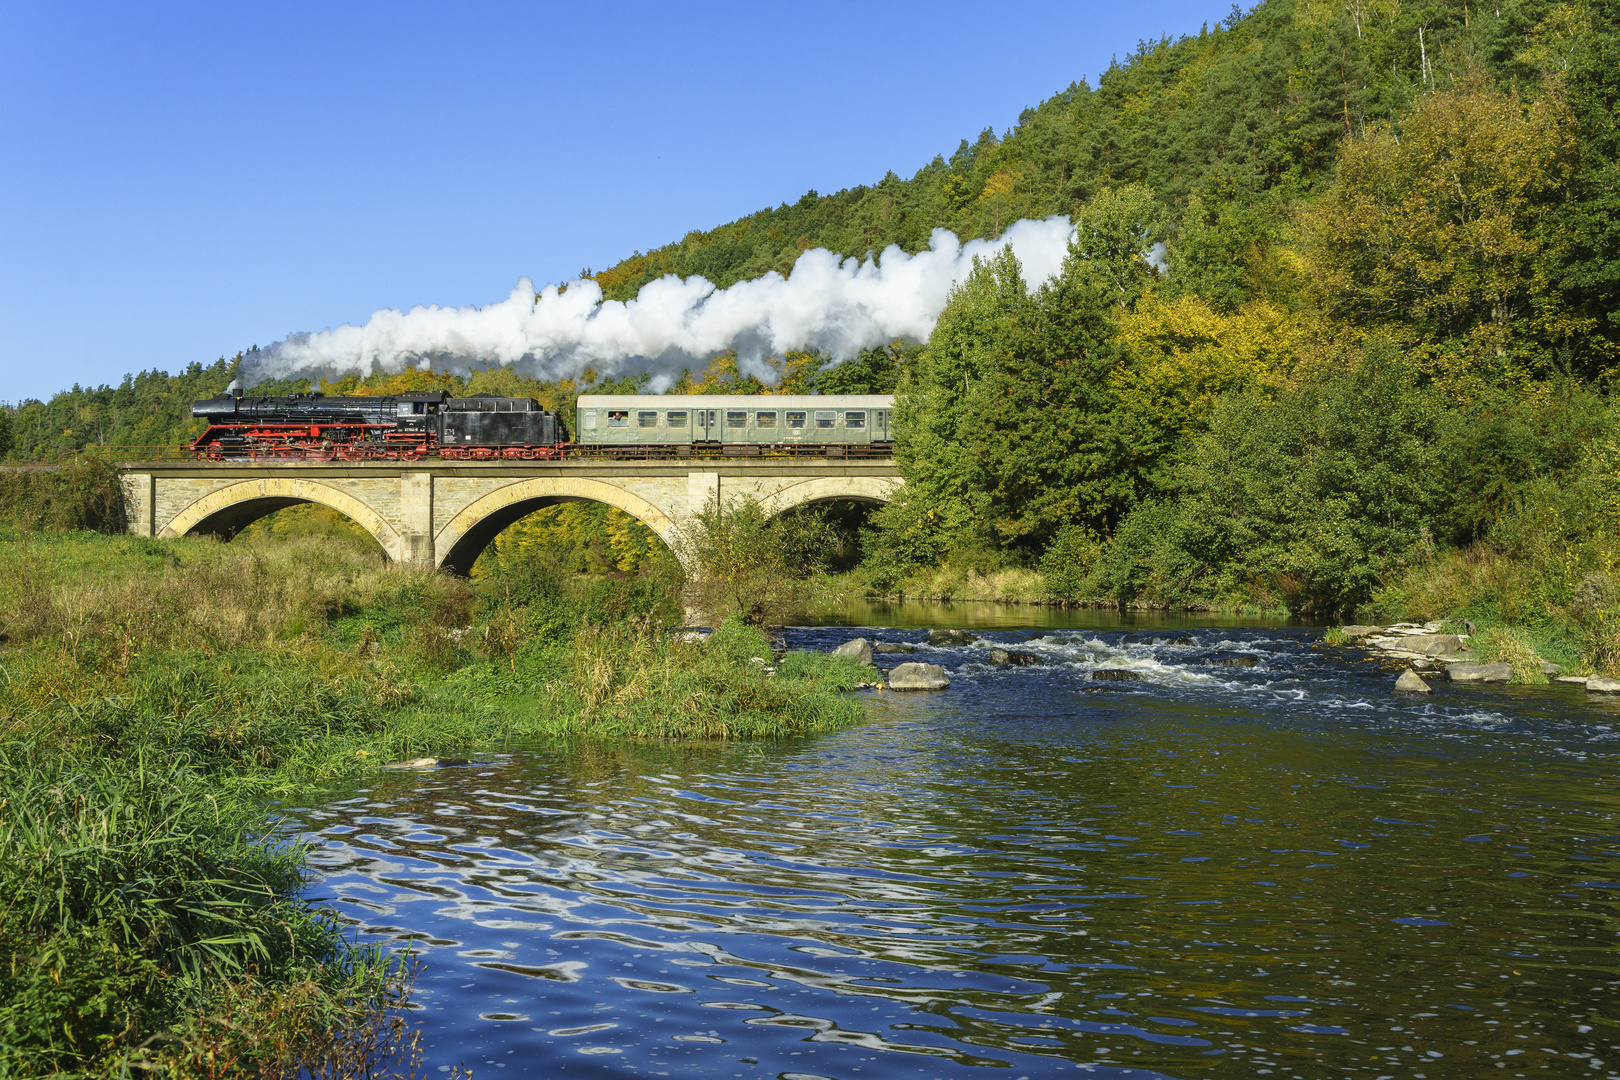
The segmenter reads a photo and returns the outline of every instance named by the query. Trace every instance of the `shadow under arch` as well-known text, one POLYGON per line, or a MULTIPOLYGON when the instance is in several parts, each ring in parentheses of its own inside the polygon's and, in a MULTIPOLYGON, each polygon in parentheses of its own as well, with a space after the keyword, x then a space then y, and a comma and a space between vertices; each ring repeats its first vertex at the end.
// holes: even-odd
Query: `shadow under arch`
POLYGON ((676 523, 655 505, 629 491, 607 482, 575 477, 546 477, 528 478, 497 488, 461 509, 435 535, 435 549, 440 567, 466 577, 479 556, 507 526, 543 507, 567 501, 592 501, 610 505, 632 516, 650 529, 680 557, 676 523))
POLYGON ((160 538, 172 538, 188 535, 216 535, 228 540, 253 522, 277 510, 302 503, 315 503, 337 511, 364 529, 379 545, 388 561, 396 561, 401 557, 402 542, 398 531, 372 508, 349 493, 317 481, 292 478, 263 478, 230 484, 203 495, 184 508, 157 533, 160 538))
POLYGON ((795 508, 816 503, 840 500, 887 504, 904 484, 904 479, 889 477, 817 477, 789 485, 760 500, 765 516, 772 517, 795 508))

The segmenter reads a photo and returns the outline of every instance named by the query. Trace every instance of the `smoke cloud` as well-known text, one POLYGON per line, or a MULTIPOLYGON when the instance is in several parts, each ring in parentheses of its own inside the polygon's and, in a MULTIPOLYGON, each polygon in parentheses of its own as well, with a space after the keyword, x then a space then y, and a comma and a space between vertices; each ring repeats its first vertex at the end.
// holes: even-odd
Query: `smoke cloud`
POLYGON ((873 260, 842 259, 824 248, 805 251, 787 277, 774 273, 721 290, 700 276, 682 279, 673 275, 648 283, 632 301, 604 301, 597 283, 584 279, 535 291, 529 279, 521 279, 506 299, 483 307, 388 309, 376 311, 366 323, 292 335, 260 353, 247 381, 311 374, 394 373, 412 366, 459 370, 491 364, 514 365, 542 379, 577 376, 588 366, 602 376, 651 372, 653 390, 666 389, 684 367, 698 366, 726 349, 736 349, 743 371, 774 379, 764 359, 797 349, 820 351, 839 361, 898 338, 927 340, 954 284, 966 278, 975 257, 986 257, 1011 244, 1031 291, 1059 271, 1074 230, 1066 217, 1018 221, 998 239, 962 242, 946 228, 933 230, 929 249, 911 256, 892 245, 873 260))

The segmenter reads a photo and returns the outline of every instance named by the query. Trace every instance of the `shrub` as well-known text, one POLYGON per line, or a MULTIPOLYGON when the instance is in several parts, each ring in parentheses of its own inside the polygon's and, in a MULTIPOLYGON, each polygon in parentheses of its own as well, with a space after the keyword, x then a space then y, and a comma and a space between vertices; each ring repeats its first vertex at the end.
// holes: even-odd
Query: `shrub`
POLYGON ((124 499, 117 472, 105 463, 92 459, 59 466, 12 466, 0 468, 0 524, 24 530, 122 532, 126 527, 124 499))

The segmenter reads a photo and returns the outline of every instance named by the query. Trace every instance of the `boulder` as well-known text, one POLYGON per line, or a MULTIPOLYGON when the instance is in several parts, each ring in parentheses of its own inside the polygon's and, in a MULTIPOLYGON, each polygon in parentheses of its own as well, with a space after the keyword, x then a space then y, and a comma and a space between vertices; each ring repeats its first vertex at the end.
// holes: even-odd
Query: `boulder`
POLYGON ((1406 692, 1427 693, 1432 692, 1431 687, 1413 671, 1409 669, 1400 675, 1395 684, 1395 691, 1406 692))
POLYGON ((1097 669, 1091 673, 1090 678, 1094 680, 1107 681, 1140 681, 1144 678, 1140 673, 1123 669, 1097 669))
POLYGON ((1577 684, 1585 685, 1589 680, 1590 676, 1560 676, 1553 680, 1557 682, 1577 684))
POLYGON ((1341 632, 1348 638, 1359 638, 1383 632, 1383 627, 1368 625, 1348 625, 1341 628, 1341 632))
POLYGON ((907 662, 897 666, 888 673, 888 686, 891 691, 924 691, 943 690, 951 684, 943 667, 935 664, 912 662, 907 662))
POLYGON ((674 640, 687 644, 703 645, 709 638, 712 632, 706 630, 692 629, 681 629, 673 632, 674 640))
POLYGON ((856 659, 860 663, 868 666, 872 664, 874 651, 872 644, 866 638, 856 638, 834 649, 831 655, 856 659))
POLYGON ((1456 682, 1474 681, 1487 682, 1507 682, 1512 678, 1513 672, 1511 665, 1502 662, 1477 664, 1465 663, 1455 663, 1447 666, 1446 675, 1449 680, 1456 682))
POLYGON ((971 644, 974 639, 973 635, 966 631, 955 629, 935 629, 930 632, 926 643, 931 646, 957 646, 971 644))
POLYGON ((1210 662, 1218 666, 1238 667, 1245 668, 1254 667, 1258 662, 1257 658, 1250 656, 1240 656, 1215 659, 1210 662))
POLYGON ((917 651, 914 645, 903 643, 875 642, 872 647, 874 652, 880 654, 911 654, 917 651))
POLYGON ((1539 661, 1542 673, 1549 677, 1556 676, 1561 669, 1559 665, 1543 660, 1539 661))
POLYGON ((1455 655, 1468 647, 1458 635, 1441 635, 1426 634, 1404 636, 1395 647, 1416 654, 1442 657, 1455 655))
POLYGON ((1589 693, 1620 693, 1620 679, 1615 679, 1594 675, 1586 679, 1586 688, 1589 693))
POLYGON ((992 665, 1031 666, 1039 663, 1039 658, 1034 654, 1026 652, 996 648, 992 648, 989 653, 989 661, 992 665))
POLYGON ((425 769, 449 766, 465 765, 469 764, 468 759, 443 757, 426 757, 386 764, 383 768, 395 770, 410 770, 425 769))

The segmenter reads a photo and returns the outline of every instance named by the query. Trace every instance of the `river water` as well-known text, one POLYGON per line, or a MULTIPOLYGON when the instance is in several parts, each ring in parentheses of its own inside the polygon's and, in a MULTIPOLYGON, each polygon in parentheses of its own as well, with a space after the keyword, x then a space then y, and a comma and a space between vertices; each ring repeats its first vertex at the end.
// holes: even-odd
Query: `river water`
MULTIPOLYGON (((289 818, 317 841, 315 889, 366 939, 398 947, 413 938, 425 964, 414 1000, 432 1068, 464 1063, 479 1075, 837 1078, 1090 1076, 1139 1078, 1620 1076, 1620 792, 1620 703, 1588 699, 1581 688, 1449 687, 1424 700, 1393 695, 1393 674, 1355 650, 1322 646, 1319 629, 996 609, 974 645, 878 657, 883 667, 912 658, 946 665, 951 689, 927 695, 866 694, 872 718, 849 732, 779 744, 562 743, 509 748, 460 768, 366 779, 289 818), (995 669, 983 662, 992 641, 1036 653, 1039 666, 995 669), (1131 669, 1141 681, 1093 681, 1096 668, 1131 669)), ((830 648, 857 635, 921 643, 902 612, 876 610, 889 629, 823 626, 789 632, 794 647, 830 648)))

